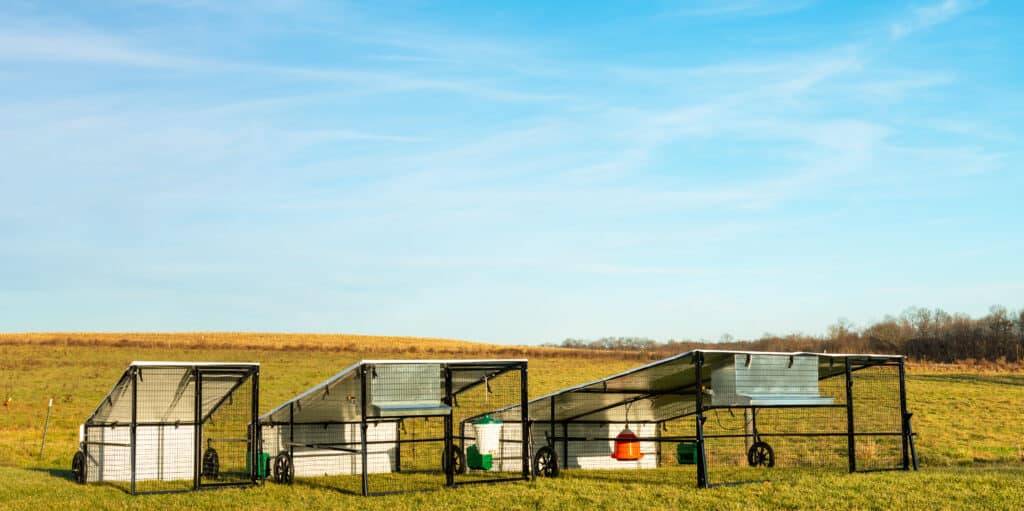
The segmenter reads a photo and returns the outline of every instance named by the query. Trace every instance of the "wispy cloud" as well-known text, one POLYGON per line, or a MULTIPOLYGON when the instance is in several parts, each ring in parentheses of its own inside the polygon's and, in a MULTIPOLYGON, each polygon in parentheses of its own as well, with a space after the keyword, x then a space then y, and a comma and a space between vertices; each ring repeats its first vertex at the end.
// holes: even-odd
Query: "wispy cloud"
POLYGON ((360 87, 363 94, 383 94, 411 91, 437 91, 481 98, 493 101, 531 103, 569 101, 568 96, 515 89, 480 78, 448 76, 435 72, 417 72, 325 66, 318 67, 280 64, 266 64, 222 59, 214 57, 182 55, 147 47, 142 42, 77 28, 37 27, 33 32, 13 30, 0 26, 0 61, 103 65, 212 74, 257 75, 262 79, 269 77, 296 82, 327 84, 342 83, 360 87))
POLYGON ((136 44, 128 43, 120 39, 95 33, 62 31, 51 31, 47 32, 35 31, 30 32, 5 30, 0 27, 0 60, 29 61, 71 62, 97 64, 110 64, 152 68, 195 69, 207 65, 203 61, 189 57, 177 56, 146 50, 136 44))
POLYGON ((866 82, 857 86, 857 90, 869 95, 891 100, 902 99, 908 94, 926 89, 943 86, 953 83, 955 78, 951 73, 934 71, 921 71, 915 72, 899 73, 895 76, 866 82))
POLYGON ((943 0, 939 3, 916 8, 912 10, 907 19, 894 23, 890 27, 890 34, 892 38, 899 39, 907 36, 915 32, 921 31, 948 21, 965 12, 978 6, 983 2, 970 0, 943 0))

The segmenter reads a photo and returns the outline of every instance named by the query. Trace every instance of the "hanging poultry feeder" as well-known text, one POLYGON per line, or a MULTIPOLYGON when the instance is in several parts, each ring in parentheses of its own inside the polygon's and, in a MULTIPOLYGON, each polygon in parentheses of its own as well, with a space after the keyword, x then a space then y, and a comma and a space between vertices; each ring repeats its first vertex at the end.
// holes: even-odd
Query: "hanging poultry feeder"
POLYGON ((614 443, 614 450, 611 457, 619 461, 639 461, 643 456, 640 449, 640 443, 635 434, 631 431, 627 425, 616 437, 614 443))
POLYGON ((467 450, 467 463, 470 469, 489 470, 493 467, 493 455, 499 451, 502 427, 502 422, 485 414, 481 419, 472 424, 476 433, 476 444, 470 446, 467 450))

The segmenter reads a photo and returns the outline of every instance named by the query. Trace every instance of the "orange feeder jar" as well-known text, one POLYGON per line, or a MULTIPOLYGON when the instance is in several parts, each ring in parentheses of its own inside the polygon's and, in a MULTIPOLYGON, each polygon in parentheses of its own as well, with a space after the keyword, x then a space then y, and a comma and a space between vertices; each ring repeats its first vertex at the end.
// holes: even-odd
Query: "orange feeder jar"
POLYGON ((615 437, 614 450, 611 457, 620 461, 636 461, 641 459, 643 455, 640 451, 640 443, 637 439, 637 436, 627 427, 615 437))

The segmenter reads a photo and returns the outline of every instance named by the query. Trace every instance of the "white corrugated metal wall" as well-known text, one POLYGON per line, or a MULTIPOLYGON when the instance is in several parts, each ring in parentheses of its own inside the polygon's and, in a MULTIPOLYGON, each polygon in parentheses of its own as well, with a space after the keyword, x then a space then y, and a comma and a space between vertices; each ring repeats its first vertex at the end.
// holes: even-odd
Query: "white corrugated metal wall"
MULTIPOLYGON (((362 473, 362 461, 361 454, 324 449, 313 449, 302 447, 295 447, 293 463, 296 477, 307 477, 331 475, 356 475, 362 473)), ((295 425, 294 442, 306 444, 321 444, 351 442, 346 448, 359 449, 360 435, 360 424, 295 425)), ((369 473, 386 473, 394 470, 396 443, 384 443, 368 445, 367 469, 369 473)), ((290 436, 289 426, 284 425, 262 427, 263 448, 272 458, 281 452, 286 452, 290 436)), ((369 423, 367 441, 393 441, 397 439, 397 423, 369 423)))

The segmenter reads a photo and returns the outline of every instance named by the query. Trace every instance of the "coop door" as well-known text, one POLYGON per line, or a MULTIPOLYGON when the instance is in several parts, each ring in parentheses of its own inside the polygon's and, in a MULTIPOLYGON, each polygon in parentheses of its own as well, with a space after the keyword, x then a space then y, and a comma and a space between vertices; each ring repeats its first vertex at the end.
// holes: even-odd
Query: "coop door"
POLYGON ((253 381, 250 372, 214 370, 200 370, 198 378, 201 404, 200 429, 200 485, 205 486, 245 483, 251 481, 251 460, 253 448, 254 430, 251 426, 253 415, 253 381))

